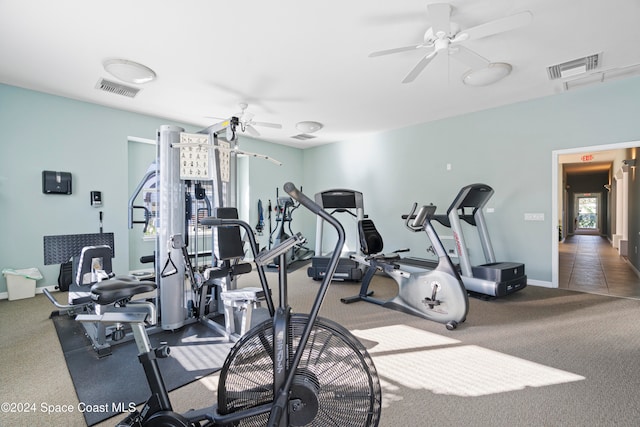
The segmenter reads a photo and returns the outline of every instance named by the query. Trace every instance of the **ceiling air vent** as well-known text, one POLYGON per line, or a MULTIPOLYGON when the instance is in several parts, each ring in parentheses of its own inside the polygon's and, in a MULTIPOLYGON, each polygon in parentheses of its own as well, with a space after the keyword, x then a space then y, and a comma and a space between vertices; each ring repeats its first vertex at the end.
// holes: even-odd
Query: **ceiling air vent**
POLYGON ((95 88, 103 91, 132 98, 136 96, 140 89, 133 87, 128 86, 111 81, 101 78, 97 83, 95 88))
POLYGON ((562 78, 567 78, 588 72, 598 67, 601 60, 601 53, 596 54, 559 64, 548 67, 547 71, 550 79, 552 80, 562 78))
POLYGON ((594 72, 590 74, 573 79, 565 80, 563 84, 565 90, 570 90, 594 84, 612 81, 618 79, 640 75, 640 63, 628 66, 615 68, 594 72))
POLYGON ((291 136, 291 138, 303 141, 309 140, 315 138, 316 138, 316 136, 308 134, 303 133, 297 135, 291 136))

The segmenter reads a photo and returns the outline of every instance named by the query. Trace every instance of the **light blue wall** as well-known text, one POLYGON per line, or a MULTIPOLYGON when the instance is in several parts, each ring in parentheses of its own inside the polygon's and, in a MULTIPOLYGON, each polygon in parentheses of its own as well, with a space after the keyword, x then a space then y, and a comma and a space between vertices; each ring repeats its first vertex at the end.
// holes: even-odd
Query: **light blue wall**
MULTIPOLYGON (((423 256, 427 240, 404 229, 399 216, 408 210, 412 202, 433 203, 444 211, 462 185, 482 181, 494 187, 496 193, 489 205, 496 211, 486 216, 498 259, 525 262, 529 278, 541 281, 551 281, 551 224, 551 154, 553 150, 640 140, 640 78, 633 78, 526 102, 305 150, 301 150, 243 137, 240 142, 242 149, 271 156, 283 162, 282 167, 254 157, 243 160, 250 170, 244 177, 249 187, 245 202, 249 207, 247 218, 252 226, 257 220, 257 200, 262 199, 265 209, 270 198, 275 206, 275 189, 290 180, 299 185, 310 195, 329 188, 352 188, 364 192, 366 212, 376 221, 384 237, 387 250, 409 246, 416 256, 423 256), (545 222, 524 222, 523 216, 525 212, 545 213, 545 222)), ((89 205, 89 191, 103 191, 104 230, 116 234, 115 271, 128 270, 129 255, 126 205, 128 200, 128 135, 154 139, 155 131, 161 124, 176 124, 191 132, 197 129, 165 120, 108 108, 0 84, 0 216, 0 268, 38 267, 46 276, 39 286, 56 284, 58 266, 43 266, 43 235, 93 233, 98 231, 98 210, 89 205), (41 191, 41 170, 70 171, 73 175, 73 196, 44 195, 41 191)), ((315 218, 302 210, 296 214, 295 230, 304 232, 313 247, 315 218)), ((6 290, 5 278, 0 276, 0 294, 6 290)), ((349 245, 355 247, 355 235, 351 234, 349 245)), ((345 220, 347 231, 354 225, 345 220)), ((266 246, 266 236, 262 236, 261 243, 266 246)))
MULTIPOLYGON (((129 253, 127 220, 128 184, 128 136, 155 139, 155 132, 162 124, 171 124, 183 127, 188 131, 198 131, 194 127, 166 120, 104 107, 0 84, 0 199, 0 268, 14 268, 37 267, 46 277, 37 283, 38 287, 56 285, 59 265, 45 266, 43 256, 43 236, 99 232, 99 210, 104 212, 104 232, 115 232, 115 248, 114 271, 125 272, 129 269, 129 253), (73 195, 46 195, 41 192, 41 170, 68 171, 73 175, 73 195), (104 204, 100 210, 90 206, 90 194, 92 190, 102 191, 104 204)), ((267 197, 286 180, 301 180, 302 150, 279 146, 272 150, 273 156, 285 162, 285 166, 277 167, 255 158, 249 161, 256 174, 250 173, 249 184, 254 192, 250 197, 267 197)), ((241 143, 247 151, 264 152, 268 143, 249 140, 241 143)), ((0 275, 0 293, 6 292, 5 278, 0 275)))
MULTIPOLYGON (((407 212, 413 202, 437 204, 439 213, 444 212, 462 186, 476 182, 486 183, 494 188, 495 194, 488 206, 494 208, 496 212, 487 214, 487 221, 498 260, 524 262, 530 279, 551 282, 552 225, 552 150, 639 140, 640 133, 640 77, 591 87, 576 91, 378 134, 372 136, 305 150, 304 184, 310 193, 334 187, 352 188, 363 192, 366 213, 376 222, 385 240, 385 250, 410 246, 415 256, 425 256, 426 237, 414 235, 404 228, 399 215, 407 212), (524 221, 524 213, 544 213, 546 219, 542 222, 524 221)), ((471 256, 482 256, 480 249, 471 247, 471 256)), ((306 224, 311 227, 312 218, 306 224)))
MULTIPOLYGON (((290 181, 299 186, 303 185, 302 178, 303 174, 304 156, 305 151, 241 136, 239 140, 240 149, 252 153, 267 155, 281 162, 282 167, 264 159, 253 157, 245 157, 242 162, 245 166, 243 170, 248 173, 249 185, 241 185, 240 191, 245 197, 239 205, 241 215, 254 229, 258 222, 258 200, 262 201, 264 212, 264 222, 265 228, 262 236, 256 236, 257 241, 261 248, 267 247, 269 234, 268 203, 270 199, 274 208, 276 204, 276 189, 278 189, 280 196, 284 196, 283 186, 285 182, 290 181)), ((272 213, 272 226, 275 230, 275 213, 272 213)), ((294 232, 302 230, 296 229, 295 223, 292 223, 294 232)))

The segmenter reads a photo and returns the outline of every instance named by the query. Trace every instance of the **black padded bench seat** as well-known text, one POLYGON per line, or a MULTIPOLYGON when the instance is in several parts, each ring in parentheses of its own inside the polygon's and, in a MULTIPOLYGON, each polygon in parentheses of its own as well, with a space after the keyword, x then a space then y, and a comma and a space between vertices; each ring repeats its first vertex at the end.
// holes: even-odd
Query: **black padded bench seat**
POLYGON ((154 282, 144 281, 139 282, 130 280, 125 280, 112 279, 94 284, 91 288, 91 299, 96 303, 100 305, 108 305, 119 301, 128 299, 136 295, 155 290, 157 286, 154 282))

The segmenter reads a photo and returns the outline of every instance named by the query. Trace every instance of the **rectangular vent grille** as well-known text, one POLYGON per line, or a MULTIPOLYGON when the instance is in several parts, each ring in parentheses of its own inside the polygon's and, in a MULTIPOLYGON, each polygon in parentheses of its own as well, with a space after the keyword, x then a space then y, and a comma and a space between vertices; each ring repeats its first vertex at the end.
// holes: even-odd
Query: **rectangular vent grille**
POLYGON ((95 88, 103 91, 132 98, 136 96, 140 90, 140 89, 133 87, 128 86, 111 81, 101 78, 97 83, 95 88))
POLYGON ((601 54, 599 53, 552 66, 548 67, 548 75, 551 80, 571 77, 582 74, 597 68, 599 66, 601 58, 601 54))
POLYGON ((308 134, 302 133, 304 134, 300 134, 292 136, 291 137, 291 138, 303 141, 309 140, 315 138, 316 138, 316 136, 308 134))

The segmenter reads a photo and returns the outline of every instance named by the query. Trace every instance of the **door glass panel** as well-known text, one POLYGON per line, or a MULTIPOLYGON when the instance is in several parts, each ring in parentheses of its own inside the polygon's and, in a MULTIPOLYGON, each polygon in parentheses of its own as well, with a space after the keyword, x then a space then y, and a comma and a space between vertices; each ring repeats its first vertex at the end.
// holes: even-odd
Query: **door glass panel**
POLYGON ((597 228, 597 197, 578 197, 578 228, 593 229, 597 228))

